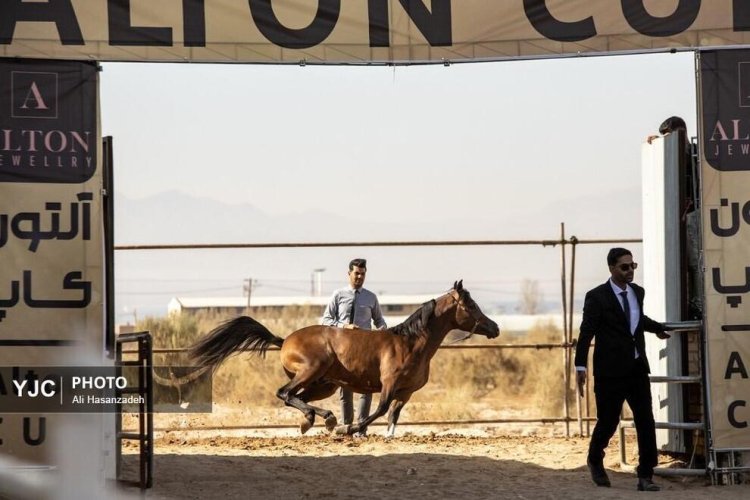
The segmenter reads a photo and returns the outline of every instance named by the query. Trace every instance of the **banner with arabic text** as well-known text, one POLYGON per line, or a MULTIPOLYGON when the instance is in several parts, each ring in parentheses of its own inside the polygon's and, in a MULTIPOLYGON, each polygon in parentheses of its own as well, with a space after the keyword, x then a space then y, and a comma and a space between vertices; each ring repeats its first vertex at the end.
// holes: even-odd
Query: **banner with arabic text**
MULTIPOLYGON (((100 151, 100 134, 98 116, 98 72, 95 64, 66 61, 1 59, 0 64, 0 366, 50 366, 83 365, 101 362, 103 350, 103 250, 100 151)), ((0 453, 44 462, 48 457, 56 437, 56 416, 35 413, 3 415, 0 424, 0 453)), ((11 389, 3 383, 0 391, 11 389)))
POLYGON ((710 415, 714 449, 733 449, 750 448, 750 253, 750 50, 719 50, 702 52, 700 56, 701 135, 702 165, 701 169, 705 300, 704 318, 707 341, 710 415))

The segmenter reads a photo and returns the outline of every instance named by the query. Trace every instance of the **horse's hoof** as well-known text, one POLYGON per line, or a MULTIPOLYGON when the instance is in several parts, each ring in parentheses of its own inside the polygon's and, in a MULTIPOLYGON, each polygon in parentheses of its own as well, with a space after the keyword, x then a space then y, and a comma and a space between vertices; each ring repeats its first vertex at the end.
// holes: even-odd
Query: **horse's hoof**
POLYGON ((334 414, 325 419, 325 424, 326 428, 330 433, 334 430, 337 425, 337 420, 334 414))
POLYGON ((338 435, 347 435, 351 434, 351 424, 343 424, 345 425, 340 425, 335 427, 335 433, 338 435))
POLYGON ((313 426, 313 422, 308 421, 310 420, 304 419, 300 424, 300 430, 302 434, 304 434, 313 426))

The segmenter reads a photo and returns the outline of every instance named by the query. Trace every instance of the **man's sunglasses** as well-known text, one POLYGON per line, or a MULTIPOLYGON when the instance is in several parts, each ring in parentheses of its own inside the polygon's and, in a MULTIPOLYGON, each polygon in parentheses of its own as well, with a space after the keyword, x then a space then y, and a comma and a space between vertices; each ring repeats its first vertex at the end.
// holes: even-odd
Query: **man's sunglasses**
POLYGON ((638 265, 638 264, 634 262, 632 263, 624 263, 617 266, 616 267, 620 269, 620 270, 624 272, 627 271, 632 268, 633 270, 637 269, 638 265))

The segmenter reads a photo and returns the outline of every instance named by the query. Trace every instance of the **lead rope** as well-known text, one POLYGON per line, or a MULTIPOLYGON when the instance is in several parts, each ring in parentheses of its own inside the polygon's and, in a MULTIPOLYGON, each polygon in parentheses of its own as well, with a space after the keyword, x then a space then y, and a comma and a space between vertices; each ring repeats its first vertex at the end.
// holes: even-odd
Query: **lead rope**
POLYGON ((463 337, 444 345, 452 345, 458 342, 464 341, 465 340, 469 338, 474 334, 475 330, 479 323, 479 320, 475 320, 475 324, 472 329, 468 334, 463 337))

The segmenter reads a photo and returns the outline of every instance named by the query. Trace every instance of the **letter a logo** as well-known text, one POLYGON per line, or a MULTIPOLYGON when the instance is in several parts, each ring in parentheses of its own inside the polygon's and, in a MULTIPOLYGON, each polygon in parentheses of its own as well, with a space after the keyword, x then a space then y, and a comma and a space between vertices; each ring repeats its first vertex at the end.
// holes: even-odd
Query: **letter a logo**
POLYGON ((43 109, 49 109, 47 105, 46 105, 42 96, 35 81, 32 81, 30 88, 24 101, 21 107, 23 109, 28 109, 30 104, 38 110, 43 109))
POLYGON ((12 71, 12 118, 54 119, 58 118, 57 108, 59 87, 58 74, 50 72, 34 72, 12 71))

